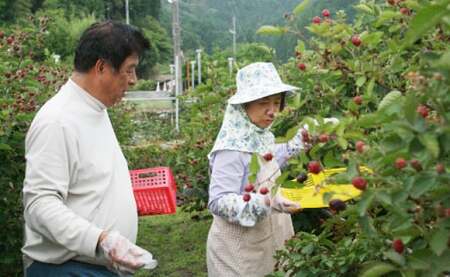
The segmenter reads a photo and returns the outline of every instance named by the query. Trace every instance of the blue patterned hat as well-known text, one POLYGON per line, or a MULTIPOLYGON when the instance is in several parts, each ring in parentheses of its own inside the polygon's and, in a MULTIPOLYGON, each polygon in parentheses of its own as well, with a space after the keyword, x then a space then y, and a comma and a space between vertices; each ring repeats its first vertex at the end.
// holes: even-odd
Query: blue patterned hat
POLYGON ((289 85, 283 83, 274 66, 272 63, 257 62, 246 66, 239 70, 236 77, 237 91, 228 101, 229 104, 240 104, 249 102, 272 95, 288 91, 292 91, 298 89, 297 87, 289 85))

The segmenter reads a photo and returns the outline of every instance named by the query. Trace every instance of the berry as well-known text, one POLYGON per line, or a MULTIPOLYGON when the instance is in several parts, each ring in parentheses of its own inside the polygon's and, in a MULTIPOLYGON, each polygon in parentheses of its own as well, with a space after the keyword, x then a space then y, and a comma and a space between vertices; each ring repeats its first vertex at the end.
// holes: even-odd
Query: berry
POLYGON ((406 163, 405 159, 401 158, 397 158, 395 162, 395 166, 396 168, 401 170, 402 169, 405 167, 406 167, 407 163, 406 163))
POLYGON ((394 6, 395 4, 396 6, 396 0, 387 0, 387 1, 389 4, 394 6))
POLYGON ((417 171, 419 172, 420 171, 423 169, 421 164, 419 160, 415 159, 414 159, 410 161, 411 166, 417 171))
POLYGON ((0 31, 0 39, 3 39, 4 35, 4 32, 2 31, 0 31))
POLYGON ((356 149, 359 153, 363 153, 364 151, 365 143, 362 141, 358 141, 355 143, 355 147, 356 149))
POLYGON ((392 243, 392 247, 397 253, 402 254, 404 250, 404 245, 402 241, 403 240, 397 239, 395 239, 392 243))
POLYGON ((308 167, 308 171, 314 174, 316 174, 320 173, 322 169, 320 163, 317 161, 311 161, 310 163, 309 161, 308 167))
POLYGON ((251 198, 250 194, 244 194, 243 197, 243 201, 247 202, 250 201, 251 198))
POLYGON ((321 134, 319 137, 319 141, 323 143, 325 143, 329 141, 329 135, 327 134, 321 134))
POLYGON ((306 70, 306 65, 303 63, 299 63, 297 66, 299 70, 304 71, 306 70))
POLYGON ((252 192, 254 189, 254 185, 250 183, 248 184, 244 187, 244 190, 247 192, 252 192))
POLYGON ((263 195, 267 194, 269 191, 270 190, 266 187, 261 187, 260 189, 260 193, 263 195))
POLYGON ((329 17, 330 15, 330 13, 328 9, 324 9, 322 12, 322 15, 325 17, 329 17))
POLYGON ((307 130, 303 129, 301 132, 303 142, 310 142, 310 139, 309 134, 307 130))
POLYGON ((362 97, 358 95, 353 98, 353 102, 357 105, 361 105, 362 103, 362 97))
POLYGON ((411 15, 411 10, 405 7, 401 7, 403 8, 400 8, 400 12, 403 14, 408 16, 411 15))
POLYGON ((440 163, 439 162, 436 166, 436 172, 439 174, 441 174, 445 173, 445 168, 444 164, 440 163))
POLYGON ((329 206, 331 210, 338 212, 346 209, 346 205, 342 200, 336 199, 334 199, 329 202, 329 206))
POLYGON ((426 118, 428 115, 429 114, 429 110, 427 106, 421 104, 417 107, 416 112, 420 114, 423 118, 426 118))
POLYGON ((307 174, 302 172, 302 173, 299 174, 296 178, 297 182, 302 183, 307 180, 307 174))
POLYGON ((359 36, 358 35, 354 35, 351 39, 352 44, 357 47, 360 46, 362 41, 361 40, 359 36))
POLYGON ((6 40, 8 44, 12 44, 14 41, 14 37, 11 36, 6 39, 8 40, 6 40))
POLYGON ((445 217, 448 218, 450 217, 450 208, 446 208, 444 214, 445 217))
POLYGON ((363 177, 357 176, 352 179, 352 183, 354 187, 360 190, 365 190, 367 186, 367 182, 363 177))
POLYGON ((263 158, 267 161, 271 161, 273 158, 273 157, 272 153, 268 153, 264 154, 263 158))
POLYGON ((315 16, 314 18, 313 16, 312 22, 315 24, 320 24, 321 22, 321 18, 319 16, 315 16))

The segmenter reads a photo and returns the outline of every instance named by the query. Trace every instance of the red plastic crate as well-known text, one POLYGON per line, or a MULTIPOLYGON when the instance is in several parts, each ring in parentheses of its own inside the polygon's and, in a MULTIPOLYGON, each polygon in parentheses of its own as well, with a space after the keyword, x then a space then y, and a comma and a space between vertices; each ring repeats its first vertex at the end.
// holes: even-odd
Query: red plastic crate
POLYGON ((139 216, 145 215, 172 214, 176 212, 176 184, 172 173, 169 167, 157 167, 153 168, 130 170, 130 175, 132 183, 133 191, 137 206, 139 216))

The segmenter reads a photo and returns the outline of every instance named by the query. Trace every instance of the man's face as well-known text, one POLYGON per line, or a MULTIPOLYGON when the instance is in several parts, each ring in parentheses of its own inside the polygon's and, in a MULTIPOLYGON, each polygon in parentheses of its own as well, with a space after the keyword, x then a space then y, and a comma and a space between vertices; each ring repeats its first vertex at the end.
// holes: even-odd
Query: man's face
POLYGON ((102 89, 107 103, 104 103, 108 108, 120 102, 128 88, 136 83, 137 79, 136 72, 136 66, 138 65, 139 59, 137 55, 129 55, 122 64, 119 70, 114 69, 111 65, 106 63, 106 68, 105 77, 103 80, 102 89))
POLYGON ((279 112, 281 100, 281 94, 278 94, 270 96, 264 98, 253 101, 245 105, 245 109, 248 116, 252 123, 261 128, 266 128, 270 126, 275 118, 276 114, 279 112))

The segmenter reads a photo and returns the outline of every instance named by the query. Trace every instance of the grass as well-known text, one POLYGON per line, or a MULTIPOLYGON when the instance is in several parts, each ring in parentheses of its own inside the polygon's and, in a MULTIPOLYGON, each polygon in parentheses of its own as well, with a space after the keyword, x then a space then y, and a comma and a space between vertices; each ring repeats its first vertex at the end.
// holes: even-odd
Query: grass
POLYGON ((158 266, 155 270, 147 271, 141 270, 135 276, 139 277, 170 276, 176 277, 207 276, 206 261, 206 240, 212 218, 207 211, 202 212, 193 216, 189 213, 184 213, 179 208, 175 215, 168 215, 140 217, 137 244, 142 247, 150 251, 158 262, 158 266))

